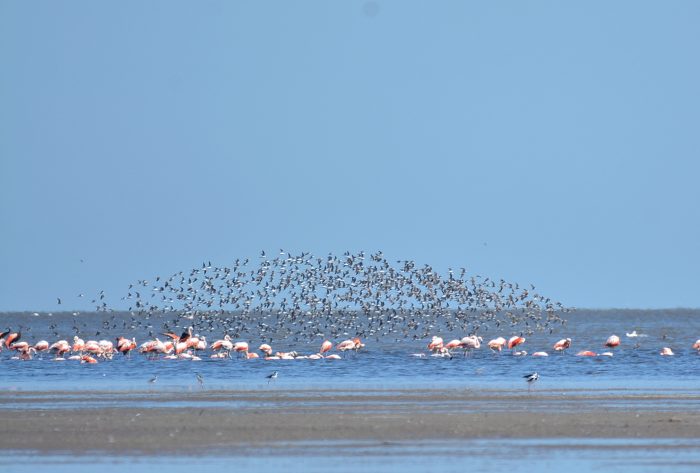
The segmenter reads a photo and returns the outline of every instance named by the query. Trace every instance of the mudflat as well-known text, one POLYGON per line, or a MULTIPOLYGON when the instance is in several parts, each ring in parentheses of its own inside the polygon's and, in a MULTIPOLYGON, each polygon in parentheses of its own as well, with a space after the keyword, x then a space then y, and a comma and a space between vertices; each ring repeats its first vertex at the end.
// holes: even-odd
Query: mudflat
POLYGON ((262 393, 221 391, 181 393, 173 392, 7 392, 0 394, 0 450, 33 450, 43 454, 55 451, 162 454, 192 452, 226 452, 282 442, 317 441, 386 441, 494 438, 697 438, 700 427, 700 396, 684 393, 664 395, 616 394, 534 394, 419 391, 411 390, 386 392, 328 393, 316 396, 313 392, 276 390, 262 393))

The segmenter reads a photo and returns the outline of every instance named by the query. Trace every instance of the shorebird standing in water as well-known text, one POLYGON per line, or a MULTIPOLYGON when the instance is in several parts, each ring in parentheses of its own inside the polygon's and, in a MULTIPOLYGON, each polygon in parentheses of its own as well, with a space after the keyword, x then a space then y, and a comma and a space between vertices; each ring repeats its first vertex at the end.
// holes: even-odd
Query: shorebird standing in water
POLYGON ((200 388, 203 388, 204 386, 204 379, 202 375, 198 372, 196 372, 195 375, 198 382, 200 386, 200 388))
POLYGON ((523 376, 527 382, 528 384, 528 392, 530 392, 532 386, 539 378, 539 376, 537 372, 536 372, 523 376))
POLYGON ((266 377, 268 380, 268 384, 272 381, 277 379, 278 375, 278 371, 273 371, 272 373, 266 376, 266 377))
POLYGON ((149 379, 148 383, 150 384, 154 384, 156 383, 158 379, 158 375, 154 375, 151 379, 149 379))

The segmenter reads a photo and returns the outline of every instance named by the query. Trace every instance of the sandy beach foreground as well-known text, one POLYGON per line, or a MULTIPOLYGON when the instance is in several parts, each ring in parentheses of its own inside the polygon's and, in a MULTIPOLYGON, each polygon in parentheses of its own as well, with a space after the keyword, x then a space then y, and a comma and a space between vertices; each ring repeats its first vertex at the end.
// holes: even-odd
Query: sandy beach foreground
POLYGON ((237 451, 282 442, 317 441, 381 441, 500 438, 696 438, 700 429, 700 397, 689 393, 662 395, 593 393, 589 394, 534 394, 458 392, 447 394, 436 391, 416 391, 339 393, 316 396, 309 392, 276 390, 265 392, 131 392, 127 395, 117 392, 5 392, 0 395, 0 415, 3 427, 0 431, 0 450, 32 450, 43 453, 63 451, 159 454, 193 452, 237 451), (222 407, 222 400, 235 399, 236 407, 222 407), (115 400, 129 396, 128 404, 116 405, 115 400), (174 399, 184 404, 175 408, 174 399))

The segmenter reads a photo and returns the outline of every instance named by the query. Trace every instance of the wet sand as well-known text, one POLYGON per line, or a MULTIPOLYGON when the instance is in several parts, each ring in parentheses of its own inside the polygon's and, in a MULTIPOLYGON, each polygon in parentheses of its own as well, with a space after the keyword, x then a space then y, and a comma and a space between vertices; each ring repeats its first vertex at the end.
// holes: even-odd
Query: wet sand
POLYGON ((528 394, 419 391, 330 393, 315 396, 313 392, 276 390, 258 393, 254 391, 170 392, 4 392, 0 394, 0 450, 32 450, 40 453, 63 452, 87 453, 91 452, 160 454, 234 452, 286 442, 321 441, 400 441, 499 438, 696 438, 700 428, 700 396, 686 393, 663 395, 626 394, 608 395, 603 392, 586 395, 539 393, 528 394), (219 402, 235 398, 238 407, 220 407, 219 402), (688 409, 666 410, 680 399, 688 409), (115 406, 115 400, 126 396, 130 399, 124 406, 115 406), (181 407, 169 407, 173 399, 186 404, 181 407), (497 408, 480 409, 488 404, 497 408), (640 398, 649 402, 639 404, 640 398))

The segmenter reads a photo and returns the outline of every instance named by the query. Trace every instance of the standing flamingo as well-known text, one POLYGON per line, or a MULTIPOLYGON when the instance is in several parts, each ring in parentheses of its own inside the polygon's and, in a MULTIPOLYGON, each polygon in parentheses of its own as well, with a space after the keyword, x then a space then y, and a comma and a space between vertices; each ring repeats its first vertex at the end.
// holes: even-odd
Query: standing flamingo
POLYGON ((124 355, 130 355, 131 350, 135 349, 137 345, 134 337, 130 340, 122 336, 117 338, 117 350, 124 355))
POLYGON ((5 339, 5 344, 6 348, 10 348, 10 345, 15 342, 19 341, 21 337, 21 331, 16 332, 12 332, 8 331, 9 333, 6 332, 5 339))
POLYGON ((65 360, 61 357, 66 353, 71 352, 71 347, 66 340, 60 340, 49 346, 49 350, 55 353, 55 359, 60 361, 65 360))
POLYGON ((211 346, 211 350, 219 352, 218 355, 223 355, 230 358, 230 353, 233 348, 233 343, 231 342, 231 338, 228 334, 224 336, 224 339, 215 341, 211 346))
POLYGON ((273 351, 271 345, 263 343, 258 348, 258 350, 262 352, 265 356, 267 358, 271 357, 273 351))
POLYGON ((85 344, 84 340, 78 337, 79 336, 74 336, 73 340, 74 340, 72 348, 73 353, 74 352, 80 352, 84 351, 85 344))
POLYGON ((319 354, 323 355, 325 353, 331 350, 333 345, 332 344, 330 341, 326 340, 322 343, 319 353, 319 354))
POLYGON ((496 352, 496 351, 500 353, 503 348, 507 343, 506 339, 502 337, 497 337, 497 338, 489 341, 487 345, 492 351, 496 352))
POLYGON ((460 340, 460 345, 464 350, 464 356, 466 357, 468 352, 470 355, 473 349, 479 349, 481 345, 480 342, 484 340, 482 338, 475 335, 470 336, 464 337, 460 340))
POLYGON ((348 339, 348 340, 343 341, 336 345, 336 350, 343 352, 354 349, 355 347, 355 342, 352 340, 348 339))
POLYGON ((526 338, 519 336, 513 336, 508 340, 508 344, 507 345, 508 349, 512 350, 517 346, 525 342, 526 338))
POLYGON ((248 359, 248 356, 249 346, 247 342, 241 341, 243 342, 236 342, 233 346, 233 351, 234 351, 240 354, 242 353, 245 358, 248 359))
POLYGON ((430 343, 427 346, 428 350, 433 351, 431 352, 436 352, 440 351, 443 347, 444 342, 442 338, 437 336, 433 336, 430 343))

